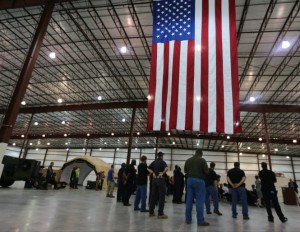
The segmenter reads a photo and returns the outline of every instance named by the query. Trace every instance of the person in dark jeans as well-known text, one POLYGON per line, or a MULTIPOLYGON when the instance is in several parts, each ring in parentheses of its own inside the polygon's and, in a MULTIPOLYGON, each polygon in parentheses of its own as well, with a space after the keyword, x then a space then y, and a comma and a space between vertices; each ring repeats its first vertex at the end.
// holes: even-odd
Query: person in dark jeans
POLYGON ((268 216, 268 221, 270 222, 274 222, 274 218, 272 214, 271 205, 271 200, 272 202, 275 210, 280 220, 284 223, 288 220, 284 215, 279 204, 277 196, 277 191, 274 183, 278 182, 277 181, 275 174, 273 171, 267 169, 267 163, 263 162, 261 164, 262 169, 259 173, 259 177, 261 180, 261 189, 263 194, 263 198, 267 212, 268 216))
POLYGON ((122 162, 121 167, 118 172, 118 178, 117 182, 118 186, 117 195, 117 202, 122 202, 123 192, 124 192, 123 185, 124 184, 123 181, 123 174, 125 170, 126 165, 127 164, 123 163, 122 162))
POLYGON ((153 173, 153 176, 151 192, 151 196, 149 210, 149 216, 151 217, 155 216, 155 215, 154 211, 157 198, 159 203, 158 212, 158 218, 161 219, 166 219, 169 217, 168 216, 164 214, 164 206, 166 190, 166 183, 164 175, 168 171, 168 167, 166 163, 163 159, 163 157, 164 153, 160 152, 157 155, 157 159, 152 162, 149 167, 150 171, 154 172, 153 173))
POLYGON ((182 202, 182 198, 184 186, 184 176, 182 172, 181 173, 181 168, 179 166, 175 165, 175 170, 173 172, 174 176, 174 180, 173 197, 173 203, 181 204, 182 202))
POLYGON ((133 159, 130 165, 127 165, 123 174, 123 180, 124 186, 123 184, 124 189, 123 198, 122 197, 123 205, 126 206, 131 206, 131 204, 129 202, 134 186, 134 182, 136 178, 136 170, 134 166, 136 165, 136 160, 133 159))
POLYGON ((51 184, 51 185, 53 184, 54 185, 54 189, 58 189, 57 187, 57 183, 55 179, 55 174, 53 170, 54 162, 51 162, 47 170, 46 179, 47 180, 47 184, 51 184))

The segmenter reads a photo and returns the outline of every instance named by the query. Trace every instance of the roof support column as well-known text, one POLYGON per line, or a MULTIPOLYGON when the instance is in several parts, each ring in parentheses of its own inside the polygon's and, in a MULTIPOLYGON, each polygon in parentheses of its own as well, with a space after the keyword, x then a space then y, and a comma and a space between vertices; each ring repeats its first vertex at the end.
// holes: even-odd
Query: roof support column
POLYGON ((265 137, 267 149, 267 153, 269 166, 269 169, 272 170, 271 157, 270 151, 269 138, 269 132, 267 124, 266 116, 264 112, 263 113, 264 126, 265 130, 265 137))
POLYGON ((34 115, 35 114, 32 114, 29 121, 25 136, 24 137, 24 138, 21 149, 20 148, 19 158, 26 158, 27 151, 26 150, 28 146, 28 141, 29 143, 28 136, 29 132, 32 122, 34 115), (22 155, 23 153, 23 157, 22 155))
POLYGON ((40 21, 37 28, 30 47, 24 64, 17 83, 12 97, 6 114, 1 127, 0 132, 0 142, 8 143, 13 130, 20 107, 22 101, 25 95, 27 87, 29 83, 40 49, 54 8, 54 0, 49 0, 45 6, 44 10, 41 16, 40 21))
POLYGON ((129 139, 128 147, 127 158, 126 163, 129 164, 130 162, 131 154, 132 146, 133 132, 135 117, 136 112, 136 108, 133 108, 131 122, 130 132, 129 139))

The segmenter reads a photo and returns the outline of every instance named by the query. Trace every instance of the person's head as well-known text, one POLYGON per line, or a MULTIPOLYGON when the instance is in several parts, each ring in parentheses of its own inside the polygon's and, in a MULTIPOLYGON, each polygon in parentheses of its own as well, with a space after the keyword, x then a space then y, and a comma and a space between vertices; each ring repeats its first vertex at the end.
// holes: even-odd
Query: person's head
POLYGON ((133 159, 132 158, 131 165, 136 165, 136 161, 137 160, 133 159))
POLYGON ((262 169, 267 169, 267 163, 263 162, 261 164, 262 169))
POLYGON ((141 156, 140 160, 142 163, 146 163, 147 159, 147 156, 143 155, 144 156, 141 156))
POLYGON ((256 180, 260 178, 259 177, 258 175, 255 175, 255 178, 256 180))
POLYGON ((197 149, 195 152, 195 156, 199 156, 202 157, 203 153, 204 152, 200 149, 197 149))
POLYGON ((251 185, 252 189, 255 189, 255 185, 253 184, 251 185))
POLYGON ((124 164, 123 162, 121 165, 122 168, 125 168, 126 166, 125 162, 124 164))
POLYGON ((163 159, 163 157, 164 153, 162 152, 158 152, 157 154, 157 158, 163 159))
POLYGON ((240 167, 240 163, 238 162, 234 162, 234 166, 235 168, 239 168, 240 167))
POLYGON ((54 164, 54 162, 51 162, 50 164, 51 168, 54 164))
POLYGON ((113 165, 112 163, 111 168, 114 168, 114 164, 113 165))
POLYGON ((210 163, 210 168, 213 168, 211 169, 215 168, 215 163, 213 162, 210 163))
POLYGON ((288 181, 293 182, 293 180, 291 179, 288 181))

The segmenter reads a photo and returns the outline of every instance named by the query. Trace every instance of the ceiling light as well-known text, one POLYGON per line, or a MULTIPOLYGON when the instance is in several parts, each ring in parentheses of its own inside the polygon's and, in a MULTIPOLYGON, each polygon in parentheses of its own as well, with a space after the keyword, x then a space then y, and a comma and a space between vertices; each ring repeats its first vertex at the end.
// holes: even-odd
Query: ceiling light
POLYGON ((55 59, 56 57, 56 56, 55 52, 51 52, 49 55, 49 56, 51 59, 55 59))
POLYGON ((29 143, 29 145, 33 145, 33 143, 29 143))
POLYGON ((291 157, 287 156, 285 157, 288 159, 291 157))
POLYGON ((50 145, 49 141, 47 144, 48 145, 50 145))
POLYGON ((249 101, 250 99, 250 102, 254 102, 255 100, 255 98, 254 97, 250 97, 249 101))
POLYGON ((260 141, 262 141, 262 138, 257 139, 260 141))
POLYGON ((297 140, 295 139, 293 139, 293 143, 297 143, 297 140))
POLYGON ((37 144, 41 144, 40 140, 39 142, 38 140, 37 144))
POLYGON ((26 105, 26 102, 24 101, 21 102, 22 105, 26 105))
POLYGON ((69 151, 69 148, 66 148, 67 151, 69 151))
POLYGON ((156 148, 153 149, 156 150, 156 148))
POLYGON ((68 145, 68 142, 66 142, 65 145, 68 145))
POLYGON ((227 139, 230 139, 230 136, 228 134, 227 139))
POLYGON ((39 122, 34 122, 34 126, 35 124, 37 127, 38 123, 39 122))
POLYGON ((114 133, 111 133, 112 136, 114 136, 114 133))
POLYGON ((11 144, 14 146, 16 146, 16 143, 11 144))
POLYGON ((170 134, 172 133, 168 132, 168 136, 172 135, 170 134))
POLYGON ((62 99, 58 99, 57 101, 58 103, 62 103, 62 99))
POLYGON ((42 137, 45 137, 45 134, 43 134, 42 137))
POLYGON ((85 148, 81 149, 84 151, 85 151, 85 148))
POLYGON ((104 142, 105 146, 107 143, 108 142, 104 142))
POLYGON ((279 150, 276 148, 273 150, 276 152, 279 150))
POLYGON ((21 137, 24 138, 24 135, 22 133, 21 137))
POLYGON ((89 132, 87 135, 88 136, 90 136, 89 132))
POLYGON ((150 100, 151 98, 150 94, 149 96, 148 94, 147 99, 150 100))
POLYGON ((102 96, 98 96, 97 100, 98 99, 100 102, 102 100, 102 96))
POLYGON ((134 149, 137 150, 137 148, 134 149))
POLYGON ((243 155, 243 153, 239 153, 239 155, 243 155))
POLYGON ((174 145, 175 145, 175 142, 171 143, 174 145))
POLYGON ((199 146, 199 143, 197 143, 197 146, 199 146))
POLYGON ((67 122, 63 121, 62 120, 61 124, 65 124, 67 122))
POLYGON ((64 134, 64 137, 67 137, 67 134, 64 134))
POLYGON ((124 117, 122 120, 122 122, 125 122, 126 121, 124 117))
POLYGON ((262 157, 265 157, 265 154, 262 154, 262 157))
POLYGON ((248 150, 252 149, 250 148, 252 147, 247 147, 248 150))
POLYGON ((127 141, 125 141, 125 144, 127 144, 127 141))
POLYGON ((126 46, 122 46, 120 49, 121 53, 126 53, 127 51, 127 50, 126 46))
POLYGON ((147 145, 148 144, 151 142, 147 141, 147 145))
POLYGON ((119 150, 119 148, 115 149, 118 150, 119 150))
POLYGON ((224 148, 224 145, 222 145, 221 148, 224 148))
POLYGON ((103 148, 99 148, 100 152, 102 149, 103 148))
POLYGON ((38 151, 40 149, 36 148, 35 150, 38 151))
POLYGON ((137 135, 140 135, 140 132, 137 132, 137 135))
POLYGON ((290 45, 289 41, 282 41, 282 45, 281 45, 283 49, 285 49, 289 47, 290 45))

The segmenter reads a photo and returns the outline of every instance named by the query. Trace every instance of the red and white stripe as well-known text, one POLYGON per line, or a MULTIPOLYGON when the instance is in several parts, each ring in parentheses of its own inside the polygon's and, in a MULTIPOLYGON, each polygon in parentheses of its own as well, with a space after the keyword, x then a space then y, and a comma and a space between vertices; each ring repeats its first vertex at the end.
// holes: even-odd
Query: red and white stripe
POLYGON ((235 11, 235 0, 196 0, 195 26, 196 30, 195 35, 195 40, 185 41, 173 41, 166 43, 153 43, 152 48, 152 59, 148 103, 148 130, 163 131, 167 131, 171 129, 226 133, 231 134, 241 132, 239 113, 239 99, 238 76, 237 51, 235 11))

